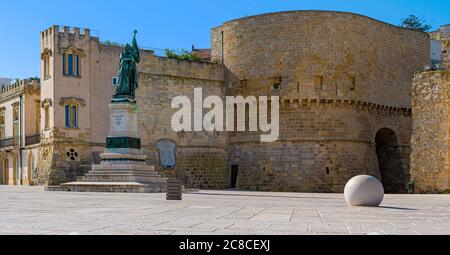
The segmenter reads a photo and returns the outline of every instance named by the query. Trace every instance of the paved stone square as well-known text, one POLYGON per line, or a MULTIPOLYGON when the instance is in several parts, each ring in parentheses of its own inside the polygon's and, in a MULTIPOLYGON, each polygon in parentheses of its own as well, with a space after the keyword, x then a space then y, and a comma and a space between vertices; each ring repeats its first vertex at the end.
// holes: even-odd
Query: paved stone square
POLYGON ((89 235, 106 234, 141 234, 148 235, 159 234, 166 235, 223 234, 227 235, 248 234, 276 235, 281 234, 319 235, 326 234, 404 234, 410 235, 423 234, 450 234, 450 195, 387 195, 381 208, 351 208, 346 205, 342 194, 321 194, 275 193, 231 191, 202 191, 184 195, 184 201, 165 201, 165 194, 82 193, 46 192, 40 187, 24 187, 0 186, 0 234, 85 234, 89 235))

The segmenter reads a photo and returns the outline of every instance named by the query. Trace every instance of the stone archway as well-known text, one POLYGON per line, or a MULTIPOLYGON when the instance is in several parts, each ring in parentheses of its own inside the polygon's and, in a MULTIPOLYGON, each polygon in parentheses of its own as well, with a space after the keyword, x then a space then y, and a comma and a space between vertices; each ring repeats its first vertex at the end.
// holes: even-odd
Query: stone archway
POLYGON ((407 193, 405 172, 397 137, 396 133, 392 130, 387 128, 383 128, 377 132, 375 141, 376 143, 376 150, 378 161, 379 170, 382 182, 386 193, 407 193))

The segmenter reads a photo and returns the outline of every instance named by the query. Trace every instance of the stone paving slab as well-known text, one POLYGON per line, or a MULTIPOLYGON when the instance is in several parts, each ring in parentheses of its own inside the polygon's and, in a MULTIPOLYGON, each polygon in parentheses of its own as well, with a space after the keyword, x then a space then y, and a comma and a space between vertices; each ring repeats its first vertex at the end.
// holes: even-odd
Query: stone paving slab
POLYGON ((73 234, 96 235, 100 234, 113 235, 234 235, 238 234, 255 235, 365 235, 369 234, 390 235, 397 234, 408 235, 435 234, 446 235, 450 234, 450 195, 387 195, 381 208, 350 207, 346 205, 342 194, 265 193, 261 192, 221 191, 202 191, 183 195, 183 201, 165 201, 165 194, 86 193, 54 192, 46 192, 41 187, 24 187, 0 186, 0 234, 62 235, 73 234))

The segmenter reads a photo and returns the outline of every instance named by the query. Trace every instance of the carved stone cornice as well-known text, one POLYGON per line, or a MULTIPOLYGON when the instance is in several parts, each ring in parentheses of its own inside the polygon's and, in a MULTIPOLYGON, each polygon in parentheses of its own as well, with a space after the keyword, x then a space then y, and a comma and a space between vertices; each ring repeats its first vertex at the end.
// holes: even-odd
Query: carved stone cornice
POLYGON ((75 105, 83 107, 87 106, 86 105, 85 100, 81 98, 71 97, 62 97, 59 102, 59 105, 63 106, 66 105, 75 105))
POLYGON ((59 54, 61 55, 66 53, 70 53, 75 54, 81 57, 85 57, 86 54, 85 54, 84 50, 80 49, 78 49, 75 47, 71 45, 67 47, 61 47, 59 50, 59 54))
POLYGON ((43 108, 48 105, 49 106, 51 106, 49 107, 53 106, 53 102, 52 99, 48 98, 44 99, 41 103, 41 107, 43 108))
POLYGON ((402 114, 406 116, 411 116, 411 106, 388 105, 376 103, 365 101, 348 99, 324 98, 300 98, 284 97, 280 99, 280 109, 299 108, 315 106, 319 107, 323 106, 327 106, 338 107, 347 106, 359 109, 367 109, 374 112, 379 113, 398 114, 402 114))
POLYGON ((41 54, 41 60, 44 60, 44 57, 47 56, 52 56, 53 54, 52 50, 47 48, 45 48, 41 54))

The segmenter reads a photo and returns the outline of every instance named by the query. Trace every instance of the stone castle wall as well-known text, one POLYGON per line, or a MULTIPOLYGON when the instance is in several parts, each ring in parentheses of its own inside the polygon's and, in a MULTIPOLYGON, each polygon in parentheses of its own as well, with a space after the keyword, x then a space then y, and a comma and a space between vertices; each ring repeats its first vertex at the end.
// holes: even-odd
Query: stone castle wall
POLYGON ((238 165, 240 170, 238 182, 238 186, 243 189, 279 191, 318 192, 342 192, 346 183, 351 177, 361 174, 369 174, 382 179, 378 164, 375 140, 378 131, 383 128, 389 128, 397 134, 401 157, 403 174, 409 180, 409 139, 411 135, 411 117, 408 109, 386 108, 380 105, 371 105, 361 102, 341 101, 333 100, 322 102, 305 101, 299 103, 285 104, 280 111, 280 137, 277 142, 268 144, 257 143, 258 135, 251 137, 243 133, 234 133, 230 135, 229 166, 238 165))
POLYGON ((221 189, 228 187, 228 174, 226 170, 227 155, 226 151, 227 145, 227 133, 191 132, 177 133, 172 130, 171 123, 172 116, 178 109, 171 109, 172 99, 179 95, 189 97, 193 106, 194 101, 193 96, 194 88, 203 88, 203 99, 210 95, 224 96, 224 77, 222 65, 175 60, 153 56, 149 56, 143 59, 144 63, 143 67, 140 71, 140 86, 137 92, 138 112, 138 123, 144 150, 149 156, 150 163, 155 166, 157 171, 167 176, 171 176, 175 172, 188 187, 221 189), (168 139, 176 143, 176 165, 174 170, 163 169, 161 165, 158 152, 155 143, 162 139, 168 139))
MULTIPOLYGON (((224 65, 241 81, 246 81, 245 87, 252 93, 273 94, 305 98, 339 98, 368 101, 388 105, 410 106, 411 76, 429 62, 429 34, 405 29, 355 14, 335 12, 309 11, 294 11, 254 16, 228 22, 212 30, 212 58, 219 61, 223 47, 224 65), (279 78, 282 80, 281 90, 275 92, 271 80, 279 78), (322 76, 324 82, 321 86, 315 83, 314 76, 322 76), (222 45, 222 31, 224 36, 222 45)), ((235 87, 242 84, 231 84, 235 87)))
POLYGON ((443 26, 437 31, 431 34, 432 38, 441 42, 442 58, 442 64, 437 70, 420 72, 415 74, 413 82, 412 102, 413 122, 412 148, 411 161, 411 172, 413 181, 415 185, 415 191, 418 193, 435 193, 450 192, 450 163, 449 136, 450 128, 449 123, 450 117, 449 113, 450 79, 450 25, 443 26))
POLYGON ((228 22, 212 30, 212 60, 222 61, 227 70, 226 86, 231 88, 230 95, 278 95, 287 106, 280 111, 280 140, 272 144, 260 144, 257 134, 245 133, 230 135, 229 167, 239 166, 238 188, 286 191, 323 191, 342 192, 346 181, 354 175, 369 173, 381 177, 377 156, 376 139, 378 131, 386 128, 395 132, 399 158, 395 161, 402 165, 404 179, 401 184, 406 186, 409 178, 409 160, 411 128, 410 103, 412 75, 429 62, 429 36, 425 33, 403 29, 355 14, 317 11, 296 11, 255 16, 228 22))
POLYGON ((449 142, 449 121, 450 117, 449 112, 449 102, 450 72, 446 71, 435 71, 419 73, 414 77, 413 94, 413 136, 412 141, 411 168, 412 178, 415 184, 416 192, 421 193, 431 193, 450 191, 449 142))

